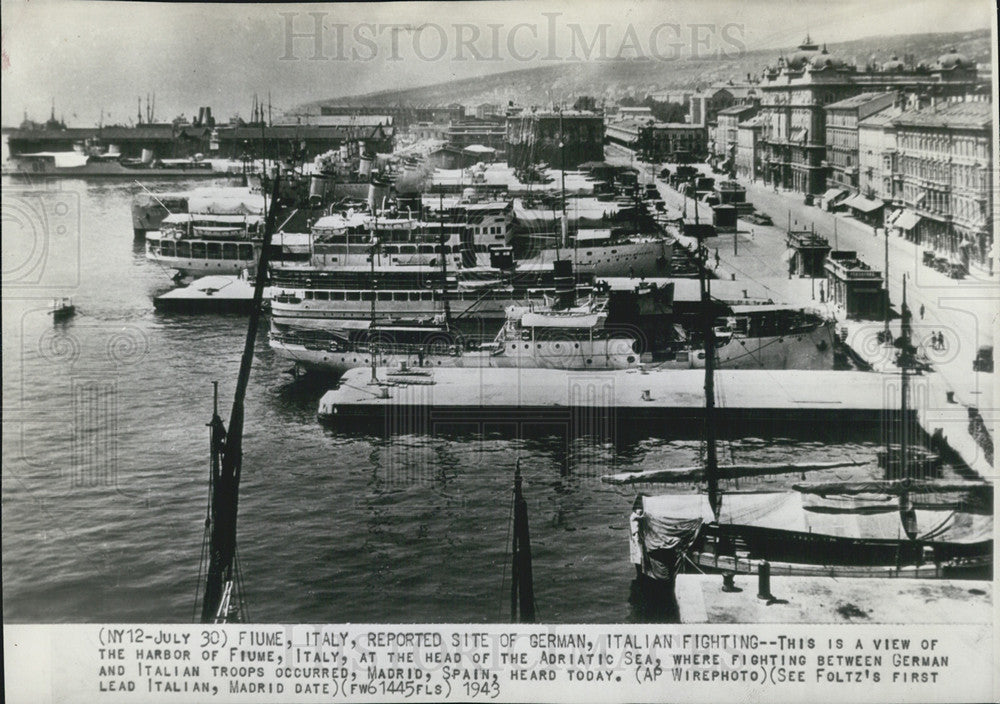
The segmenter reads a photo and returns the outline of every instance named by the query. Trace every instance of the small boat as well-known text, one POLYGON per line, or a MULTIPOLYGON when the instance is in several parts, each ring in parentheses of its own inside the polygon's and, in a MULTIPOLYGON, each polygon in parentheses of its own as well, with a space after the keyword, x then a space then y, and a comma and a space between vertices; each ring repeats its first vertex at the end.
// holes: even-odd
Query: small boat
POLYGON ((59 322, 67 320, 75 315, 76 309, 70 298, 64 297, 62 298, 53 300, 51 309, 49 313, 53 318, 53 322, 59 322))

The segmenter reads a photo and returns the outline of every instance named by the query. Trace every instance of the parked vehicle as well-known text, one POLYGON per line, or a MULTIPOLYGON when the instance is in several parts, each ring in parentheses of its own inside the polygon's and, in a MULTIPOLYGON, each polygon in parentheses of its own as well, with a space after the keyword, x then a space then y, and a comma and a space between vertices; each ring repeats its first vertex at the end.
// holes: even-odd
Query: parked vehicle
POLYGON ((977 354, 973 362, 973 371, 978 372, 993 373, 994 369, 993 350, 992 344, 988 346, 982 346, 978 349, 977 354))

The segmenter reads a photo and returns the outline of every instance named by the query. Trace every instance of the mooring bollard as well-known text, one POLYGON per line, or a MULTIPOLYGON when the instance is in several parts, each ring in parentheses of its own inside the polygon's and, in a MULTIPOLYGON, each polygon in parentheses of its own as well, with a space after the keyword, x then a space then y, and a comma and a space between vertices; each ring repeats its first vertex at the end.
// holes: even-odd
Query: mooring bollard
POLYGON ((955 403, 955 392, 953 391, 947 391, 946 394, 947 401, 950 405, 955 403))
POLYGON ((735 580, 735 572, 725 572, 723 575, 723 583, 722 592, 734 592, 741 591, 735 585, 734 578, 735 580))
POLYGON ((653 400, 651 396, 651 391, 648 389, 646 389, 642 391, 642 400, 648 402, 653 400))
POLYGON ((768 600, 773 598, 770 591, 770 564, 766 561, 762 561, 758 567, 758 598, 768 600))

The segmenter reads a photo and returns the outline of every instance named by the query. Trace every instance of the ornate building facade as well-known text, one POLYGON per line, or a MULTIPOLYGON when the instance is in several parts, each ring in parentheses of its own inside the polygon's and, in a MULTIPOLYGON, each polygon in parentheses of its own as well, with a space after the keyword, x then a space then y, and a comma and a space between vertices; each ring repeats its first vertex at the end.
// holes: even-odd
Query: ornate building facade
POLYGON ((945 103, 914 111, 904 112, 892 121, 895 127, 902 210, 900 218, 914 225, 909 228, 900 228, 908 238, 925 246, 950 255, 966 265, 990 270, 993 241, 992 164, 992 105, 987 101, 977 100, 945 103))
POLYGON ((764 117, 762 141, 764 146, 765 178, 777 186, 808 194, 822 194, 826 185, 826 106, 866 92, 898 91, 904 94, 940 99, 968 94, 980 88, 975 64, 952 50, 932 64, 908 66, 898 61, 890 61, 880 67, 860 70, 850 62, 829 52, 807 38, 791 55, 780 57, 776 65, 766 69, 758 89, 761 96, 761 113, 764 117))

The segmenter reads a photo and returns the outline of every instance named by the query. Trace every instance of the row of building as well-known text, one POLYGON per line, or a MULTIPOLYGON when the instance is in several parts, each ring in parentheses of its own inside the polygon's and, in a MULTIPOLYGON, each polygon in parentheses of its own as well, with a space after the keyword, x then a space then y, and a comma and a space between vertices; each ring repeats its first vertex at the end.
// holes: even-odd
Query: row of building
POLYGON ((964 264, 990 270, 992 257, 992 123, 994 111, 988 88, 975 63, 952 49, 935 61, 909 65, 896 59, 861 70, 806 39, 795 52, 765 71, 753 101, 722 109, 707 127, 710 157, 723 170, 822 200, 825 207, 847 207, 860 219, 876 227, 890 227, 906 238, 959 260, 964 264))

